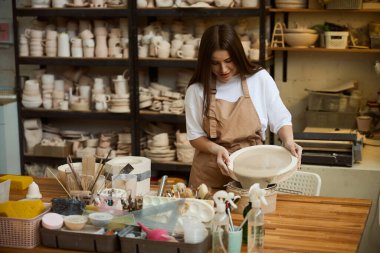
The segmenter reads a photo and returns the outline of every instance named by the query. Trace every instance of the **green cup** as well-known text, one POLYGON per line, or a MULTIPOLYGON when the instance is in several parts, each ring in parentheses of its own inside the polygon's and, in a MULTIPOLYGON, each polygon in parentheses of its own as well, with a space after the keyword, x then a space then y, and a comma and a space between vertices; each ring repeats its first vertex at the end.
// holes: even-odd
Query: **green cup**
POLYGON ((229 231, 228 234, 228 253, 240 253, 242 242, 242 229, 238 230, 237 231, 237 227, 236 226, 234 231, 229 231))

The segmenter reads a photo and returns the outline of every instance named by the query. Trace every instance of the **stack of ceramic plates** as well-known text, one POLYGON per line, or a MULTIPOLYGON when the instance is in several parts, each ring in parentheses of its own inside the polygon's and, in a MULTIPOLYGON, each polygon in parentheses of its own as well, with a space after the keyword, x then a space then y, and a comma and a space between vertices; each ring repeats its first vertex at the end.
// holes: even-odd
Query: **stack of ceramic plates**
POLYGON ((68 139, 81 139, 85 137, 83 136, 87 136, 90 134, 87 132, 83 131, 67 130, 62 130, 64 131, 60 131, 61 136, 68 139))
POLYGON ((130 108, 129 104, 130 102, 129 98, 129 94, 121 95, 116 94, 112 94, 111 97, 111 99, 109 103, 110 108, 108 108, 108 111, 116 113, 126 113, 130 112, 130 108))
POLYGON ((276 0, 275 3, 276 8, 281 8, 298 9, 307 8, 307 0, 276 0))

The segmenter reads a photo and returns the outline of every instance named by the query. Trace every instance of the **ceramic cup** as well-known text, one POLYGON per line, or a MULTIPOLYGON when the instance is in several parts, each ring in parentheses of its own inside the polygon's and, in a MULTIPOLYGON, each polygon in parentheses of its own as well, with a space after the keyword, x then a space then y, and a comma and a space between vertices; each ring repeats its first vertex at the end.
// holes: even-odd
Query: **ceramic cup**
POLYGON ((52 0, 52 6, 55 8, 64 8, 67 3, 67 0, 52 0))
POLYGON ((190 59, 195 58, 196 53, 195 48, 195 46, 190 44, 186 44, 182 46, 180 50, 177 51, 177 55, 179 58, 190 59))
POLYGON ((64 100, 60 102, 59 103, 59 108, 62 110, 68 110, 69 108, 69 102, 65 100, 64 100))
POLYGON ((258 7, 258 0, 242 0, 241 4, 243 8, 244 7, 249 7, 253 8, 254 7, 258 7))
POLYGON ((372 117, 368 116, 359 116, 356 118, 357 122, 357 126, 359 131, 362 132, 368 132, 370 129, 372 121, 372 117))

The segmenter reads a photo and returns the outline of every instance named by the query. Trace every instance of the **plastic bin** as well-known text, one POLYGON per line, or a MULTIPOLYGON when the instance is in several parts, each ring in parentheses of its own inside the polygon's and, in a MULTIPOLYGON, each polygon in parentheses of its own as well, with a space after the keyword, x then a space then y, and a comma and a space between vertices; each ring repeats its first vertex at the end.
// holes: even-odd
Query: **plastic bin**
POLYGON ((362 0, 334 0, 327 4, 327 9, 362 9, 362 0))
POLYGON ((361 97, 357 96, 352 96, 344 95, 340 93, 329 93, 309 91, 308 100, 308 110, 313 111, 339 112, 355 113, 359 110, 361 97))
POLYGON ((117 251, 120 249, 120 243, 118 237, 115 235, 106 235, 94 234, 75 232, 69 232, 58 230, 51 230, 40 227, 40 231, 41 239, 41 244, 46 247, 63 249, 70 250, 101 252, 107 253, 117 251))
POLYGON ((306 111, 306 126, 309 127, 315 127, 338 128, 343 128, 354 129, 356 126, 356 113, 350 113, 330 112, 308 111, 306 111))
POLYGON ((324 31, 325 37, 325 42, 326 48, 337 49, 343 49, 347 48, 348 44, 348 40, 349 32, 345 31, 326 31, 325 33, 324 31))
POLYGON ((142 239, 130 238, 124 237, 120 237, 121 249, 121 253, 156 253, 160 252, 171 253, 206 253, 211 247, 211 236, 208 236, 203 242, 192 244, 181 242, 169 242, 157 241, 142 239))
POLYGON ((46 209, 43 213, 32 219, 11 218, 5 217, 0 217, 0 247, 26 248, 33 248, 39 245, 40 243, 39 229, 41 220, 43 215, 50 211, 50 206, 46 205, 46 209))

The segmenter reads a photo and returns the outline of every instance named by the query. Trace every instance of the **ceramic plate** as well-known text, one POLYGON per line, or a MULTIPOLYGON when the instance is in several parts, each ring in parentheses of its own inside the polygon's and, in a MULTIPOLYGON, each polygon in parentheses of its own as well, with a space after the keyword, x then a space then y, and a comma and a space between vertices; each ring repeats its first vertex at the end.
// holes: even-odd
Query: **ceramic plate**
POLYGON ((85 3, 81 5, 76 5, 71 3, 67 3, 64 5, 68 7, 79 8, 88 7, 89 5, 89 3, 85 3))
POLYGON ((109 112, 118 113, 129 113, 130 111, 130 109, 128 108, 109 108, 108 110, 109 112))

